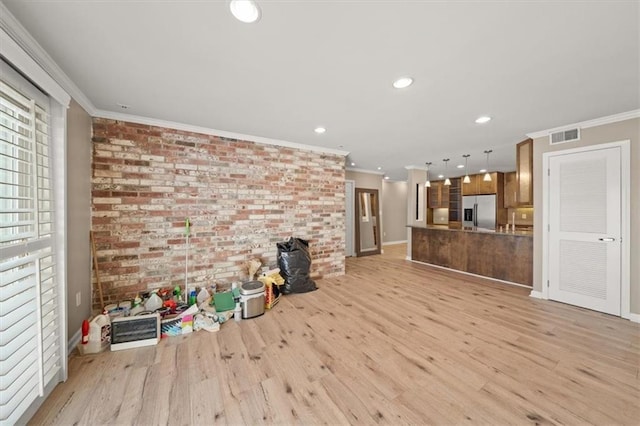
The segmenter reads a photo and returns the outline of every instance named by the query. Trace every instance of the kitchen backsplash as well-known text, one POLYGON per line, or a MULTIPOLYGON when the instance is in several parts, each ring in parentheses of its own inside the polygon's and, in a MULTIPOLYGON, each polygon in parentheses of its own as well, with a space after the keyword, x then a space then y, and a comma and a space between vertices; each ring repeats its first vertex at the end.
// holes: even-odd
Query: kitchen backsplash
POLYGON ((518 226, 533 226, 533 207, 527 208, 512 208, 508 209, 508 222, 511 224, 514 216, 513 215, 515 212, 515 224, 518 226))
POLYGON ((441 224, 448 225, 449 209, 447 208, 435 208, 437 209, 433 209, 433 223, 436 224, 441 224))

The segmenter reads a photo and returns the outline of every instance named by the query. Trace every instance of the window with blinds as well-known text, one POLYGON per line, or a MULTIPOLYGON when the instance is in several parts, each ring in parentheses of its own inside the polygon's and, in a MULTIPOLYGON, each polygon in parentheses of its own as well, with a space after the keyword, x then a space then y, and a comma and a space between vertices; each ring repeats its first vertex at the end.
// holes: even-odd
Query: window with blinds
POLYGON ((0 424, 13 424, 39 396, 43 396, 45 387, 56 377, 61 367, 59 300, 55 273, 53 192, 49 127, 49 99, 23 80, 22 84, 15 84, 16 77, 8 78, 9 74, 3 67, 0 80, 0 424))

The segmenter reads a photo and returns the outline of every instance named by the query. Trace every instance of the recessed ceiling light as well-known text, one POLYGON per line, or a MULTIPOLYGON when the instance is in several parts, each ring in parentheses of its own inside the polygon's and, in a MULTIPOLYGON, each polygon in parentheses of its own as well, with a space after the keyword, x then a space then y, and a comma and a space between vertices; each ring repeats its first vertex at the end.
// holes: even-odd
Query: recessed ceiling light
POLYGON ((351 162, 351 166, 355 166, 357 164, 355 162, 351 162))
POLYGON ((492 118, 488 116, 481 116, 475 120, 475 123, 479 124, 483 124, 489 122, 492 118))
POLYGON ((405 88, 409 86, 413 83, 413 79, 410 77, 402 77, 394 81, 393 86, 398 89, 400 89, 405 88))
POLYGON ((384 179, 387 180, 389 179, 389 176, 385 176, 384 179))
POLYGON ((376 170, 382 170, 382 167, 380 166, 376 168, 378 169, 376 170))
POLYGON ((442 179, 443 177, 444 179, 444 175, 440 174, 439 176, 438 174, 438 178, 442 179))
POLYGON ((460 164, 456 166, 458 169, 461 169, 465 167, 463 164, 460 164))
POLYGON ((488 171, 485 169, 480 169, 479 172, 481 173, 485 173, 488 171))
POLYGON ((256 2, 252 0, 231 0, 229 3, 229 7, 231 12, 235 18, 242 22, 247 23, 251 23, 255 22, 260 19, 261 15, 260 9, 256 2))
POLYGON ((315 132, 319 134, 322 134, 326 132, 326 128, 322 127, 318 127, 314 129, 315 132))

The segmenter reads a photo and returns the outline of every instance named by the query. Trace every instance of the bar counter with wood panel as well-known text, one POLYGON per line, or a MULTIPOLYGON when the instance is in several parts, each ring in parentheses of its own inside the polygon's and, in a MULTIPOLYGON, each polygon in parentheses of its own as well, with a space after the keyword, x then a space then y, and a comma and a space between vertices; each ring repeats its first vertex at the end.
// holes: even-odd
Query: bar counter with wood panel
POLYGON ((474 230, 451 229, 440 226, 428 226, 426 227, 412 227, 411 250, 411 256, 412 260, 497 279, 528 286, 532 286, 533 278, 533 243, 532 232, 528 231, 504 232, 491 232, 474 230))

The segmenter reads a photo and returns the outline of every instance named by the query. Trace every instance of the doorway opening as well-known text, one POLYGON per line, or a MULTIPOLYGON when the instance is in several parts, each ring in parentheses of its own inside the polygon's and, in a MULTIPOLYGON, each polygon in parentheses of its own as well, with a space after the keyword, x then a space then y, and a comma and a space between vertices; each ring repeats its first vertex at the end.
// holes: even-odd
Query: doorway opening
POLYGON ((379 195, 377 189, 370 189, 356 188, 355 192, 356 196, 355 205, 356 209, 356 256, 361 256, 381 254, 380 224, 379 211, 379 195))

